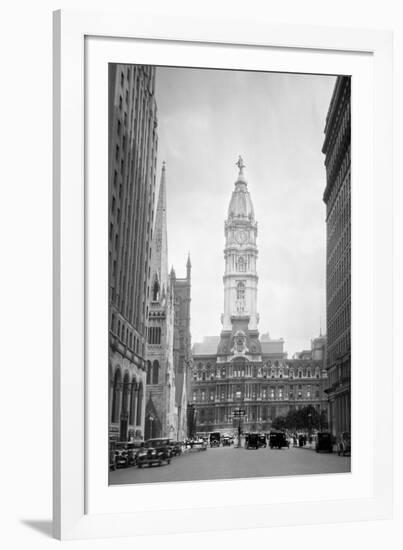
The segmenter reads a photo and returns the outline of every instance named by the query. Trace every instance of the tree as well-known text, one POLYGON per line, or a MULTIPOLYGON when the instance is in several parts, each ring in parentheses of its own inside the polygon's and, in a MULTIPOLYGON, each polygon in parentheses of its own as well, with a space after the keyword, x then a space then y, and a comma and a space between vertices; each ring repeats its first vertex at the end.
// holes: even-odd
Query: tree
POLYGON ((272 423, 272 428, 276 430, 282 430, 286 429, 287 426, 286 417, 282 416, 279 416, 275 418, 272 423))
MULTIPOLYGON (((292 408, 288 413, 286 419, 286 428, 293 431, 304 430, 310 433, 315 429, 319 429, 324 428, 324 420, 319 412, 316 408, 311 405, 309 405, 298 410, 292 408)), ((327 419, 326 422, 327 425, 327 419)))

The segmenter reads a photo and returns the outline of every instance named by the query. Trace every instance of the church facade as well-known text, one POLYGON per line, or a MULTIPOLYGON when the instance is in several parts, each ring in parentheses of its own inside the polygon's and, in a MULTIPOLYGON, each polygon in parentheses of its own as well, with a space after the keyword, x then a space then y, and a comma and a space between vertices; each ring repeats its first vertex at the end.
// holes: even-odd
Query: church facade
POLYGON ((145 439, 164 437, 183 440, 186 429, 186 403, 187 397, 186 386, 187 381, 184 358, 188 356, 187 350, 190 345, 190 257, 187 264, 187 276, 185 280, 177 279, 173 268, 168 275, 168 248, 166 194, 166 168, 164 163, 162 168, 152 243, 150 270, 150 290, 148 304, 148 334, 146 351, 147 363, 145 423, 145 439), (180 307, 183 300, 184 307, 180 307))
POLYGON ((269 430, 274 417, 286 415, 292 407, 300 407, 311 404, 321 411, 326 409, 324 356, 325 338, 322 345, 312 343, 311 353, 302 358, 288 359, 284 349, 284 341, 272 339, 267 335, 260 337, 258 328, 257 293, 258 286, 257 263, 258 252, 257 243, 258 230, 252 202, 244 172, 245 167, 240 156, 237 164, 239 172, 231 198, 225 223, 224 276, 224 311, 221 318, 222 330, 219 337, 207 337, 201 344, 194 344, 191 401, 196 412, 196 432, 203 433, 214 431, 232 432, 241 426, 239 420, 233 413, 240 408, 244 413, 242 424, 243 431, 269 430))

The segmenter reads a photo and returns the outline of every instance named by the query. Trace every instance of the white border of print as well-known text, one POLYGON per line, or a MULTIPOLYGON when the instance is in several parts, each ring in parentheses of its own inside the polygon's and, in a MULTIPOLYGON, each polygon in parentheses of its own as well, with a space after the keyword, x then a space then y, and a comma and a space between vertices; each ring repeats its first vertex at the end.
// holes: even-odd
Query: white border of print
POLYGON ((240 47, 235 51, 212 44, 208 49, 202 44, 184 44, 129 40, 114 40, 90 37, 86 41, 86 134, 87 250, 87 395, 88 399, 87 434, 88 441, 87 464, 87 513, 103 513, 182 508, 184 502, 191 502, 197 489, 197 507, 210 507, 213 493, 215 506, 229 506, 238 502, 242 493, 242 505, 272 504, 289 501, 289 494, 298 502, 304 501, 309 493, 310 500, 327 500, 369 495, 372 488, 372 449, 365 443, 371 439, 372 389, 374 358, 368 340, 372 341, 373 290, 372 285, 372 261, 371 246, 360 245, 372 231, 372 192, 373 178, 371 166, 367 159, 372 157, 373 139, 372 119, 373 105, 372 97, 364 92, 373 88, 371 55, 365 54, 348 55, 311 51, 240 47), (281 71, 287 70, 300 73, 346 73, 352 75, 353 179, 352 198, 354 226, 352 235, 353 261, 353 301, 352 305, 353 357, 353 387, 357 390, 352 401, 352 430, 354 449, 352 456, 352 473, 335 475, 277 477, 242 480, 199 482, 196 489, 193 483, 138 484, 134 487, 122 486, 108 487, 108 463, 105 459, 105 450, 108 446, 108 379, 106 370, 100 371, 100 365, 108 365, 108 292, 107 279, 98 275, 108 272, 108 238, 104 239, 108 226, 108 63, 135 59, 141 64, 182 66, 211 67, 281 71))
POLYGON ((225 529, 386 518, 392 514, 392 231, 392 98, 392 35, 388 32, 274 25, 262 20, 174 17, 165 16, 149 18, 143 14, 63 12, 54 14, 54 453, 54 536, 65 539, 225 529), (351 474, 245 480, 108 487, 105 454, 107 391, 107 349, 106 332, 107 255, 105 251, 107 230, 106 61, 121 62, 353 74, 352 112, 353 273, 353 458, 351 474), (85 64, 88 78, 86 91, 84 86, 85 64), (84 138, 84 112, 86 117, 86 142, 84 138))

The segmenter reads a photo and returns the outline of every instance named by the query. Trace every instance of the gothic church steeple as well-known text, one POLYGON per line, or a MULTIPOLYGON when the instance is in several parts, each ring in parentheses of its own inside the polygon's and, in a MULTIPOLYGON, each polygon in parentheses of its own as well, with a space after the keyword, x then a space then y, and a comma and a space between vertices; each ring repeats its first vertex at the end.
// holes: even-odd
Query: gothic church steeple
POLYGON ((167 229, 166 194, 166 167, 164 160, 162 167, 157 206, 153 237, 151 261, 151 285, 152 301, 160 300, 162 296, 167 294, 168 288, 168 252, 167 229))

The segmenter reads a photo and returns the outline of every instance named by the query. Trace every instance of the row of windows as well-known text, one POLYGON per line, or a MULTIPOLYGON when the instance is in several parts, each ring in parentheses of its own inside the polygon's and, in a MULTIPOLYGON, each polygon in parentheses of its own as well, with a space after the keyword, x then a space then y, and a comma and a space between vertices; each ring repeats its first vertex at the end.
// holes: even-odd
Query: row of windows
POLYGON ((342 163, 339 170, 334 179, 330 194, 326 199, 326 218, 329 220, 337 207, 337 200, 345 201, 350 193, 350 181, 351 147, 349 143, 346 148, 345 155, 346 162, 342 163), (348 185, 348 189, 342 189, 347 181, 348 185))
POLYGON ((259 398, 264 400, 283 399, 288 399, 316 398, 320 398, 320 385, 316 385, 314 388, 309 384, 307 385, 298 385, 287 387, 264 387, 259 390, 258 388, 246 388, 245 391, 240 390, 235 392, 233 387, 213 390, 202 389, 198 390, 193 390, 192 397, 193 401, 231 401, 239 399, 255 399, 259 398))
POLYGON ((142 354, 144 357, 144 343, 140 339, 126 323, 119 318, 117 320, 115 314, 112 314, 111 319, 111 324, 110 328, 113 333, 121 340, 121 342, 131 350, 139 354, 141 349, 142 354))
POLYGON ((148 343, 150 344, 159 345, 161 342, 161 327, 154 327, 152 326, 148 328, 148 343))
MULTIPOLYGON (((155 102, 153 96, 149 99, 147 108, 144 91, 145 81, 140 88, 139 76, 143 71, 132 66, 128 73, 128 79, 132 71, 138 74, 137 83, 137 93, 142 95, 144 99, 142 105, 138 103, 137 108, 142 106, 143 110, 139 115, 136 110, 137 120, 133 118, 133 104, 131 109, 130 128, 128 124, 127 110, 129 107, 128 89, 122 91, 118 101, 123 112, 117 114, 116 133, 114 137, 114 161, 116 165, 111 173, 113 185, 111 194, 110 213, 110 286, 112 301, 138 330, 143 331, 145 326, 148 265, 153 211, 153 201, 155 185, 156 152, 155 115, 155 102), (133 149, 133 158, 127 148, 130 134, 136 141, 138 146, 133 149), (123 93, 127 107, 123 105, 123 93), (142 269, 137 266, 144 266, 144 274, 142 269)), ((124 84, 125 70, 121 70, 120 76, 122 89, 124 84)), ((153 71, 144 72, 152 78, 153 71)), ((132 85, 133 101, 135 89, 132 85)))
POLYGON ((344 307, 339 310, 337 314, 333 318, 329 319, 328 326, 328 338, 330 343, 329 346, 343 333, 350 327, 351 318, 351 314, 350 301, 344 307))
POLYGON ((330 298, 336 289, 340 287, 346 279, 350 277, 351 261, 351 247, 347 248, 336 269, 332 272, 328 273, 327 286, 327 293, 330 298))
POLYGON ((349 327, 342 336, 338 338, 338 340, 330 345, 328 349, 328 356, 329 364, 336 360, 340 357, 346 354, 350 353, 351 348, 350 331, 349 327))
MULTIPOLYGON (((351 280, 348 276, 340 287, 332 294, 328 303, 327 315, 328 321, 328 328, 337 314, 341 307, 345 307, 350 308, 351 288, 351 280)), ((331 340, 331 336, 329 333, 329 327, 328 329, 328 341, 331 340)), ((349 317, 346 323, 350 323, 350 315, 349 317)))
POLYGON ((141 425, 142 419, 142 411, 144 392, 142 383, 138 384, 134 379, 130 382, 127 373, 122 383, 120 370, 118 369, 115 374, 113 381, 112 388, 111 413, 111 422, 116 423, 123 419, 127 418, 130 425, 141 425))
POLYGON ((333 179, 334 173, 338 171, 340 158, 343 155, 346 144, 346 140, 350 141, 350 99, 345 91, 339 106, 339 112, 342 113, 338 128, 334 130, 336 132, 334 140, 331 146, 331 150, 330 155, 327 154, 326 164, 328 181, 333 179))
MULTIPOLYGON (((293 379, 294 377, 299 378, 312 378, 310 377, 320 378, 320 372, 317 368, 314 373, 309 369, 304 372, 300 370, 296 372, 292 370, 289 371, 288 375, 281 372, 280 373, 273 371, 269 373, 256 373, 253 377, 273 378, 288 378, 293 379)), ((215 374, 212 372, 201 371, 199 370, 194 372, 193 377, 194 380, 213 380, 217 378, 227 378, 226 371, 223 369, 215 374)), ((227 375, 230 378, 243 378, 248 376, 248 373, 244 370, 239 370, 235 369, 227 375)), ((249 376, 252 377, 251 373, 249 376)))
POLYGON ((159 374, 160 366, 158 360, 154 360, 152 365, 150 361, 147 361, 147 377, 146 379, 147 385, 152 384, 159 384, 159 374))

